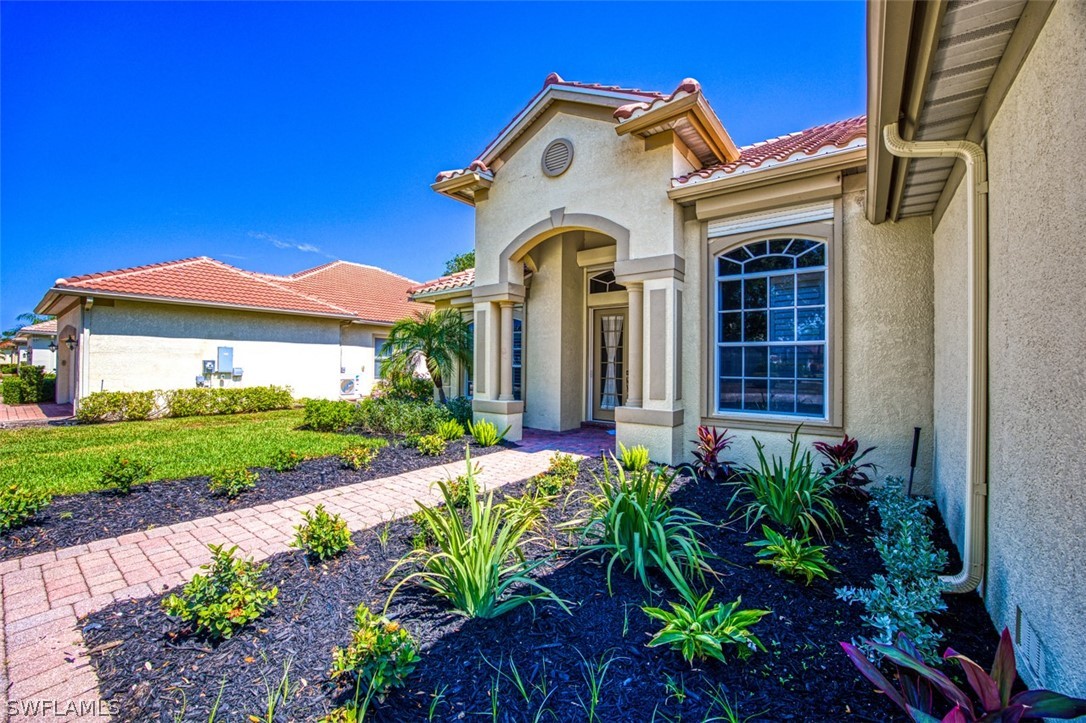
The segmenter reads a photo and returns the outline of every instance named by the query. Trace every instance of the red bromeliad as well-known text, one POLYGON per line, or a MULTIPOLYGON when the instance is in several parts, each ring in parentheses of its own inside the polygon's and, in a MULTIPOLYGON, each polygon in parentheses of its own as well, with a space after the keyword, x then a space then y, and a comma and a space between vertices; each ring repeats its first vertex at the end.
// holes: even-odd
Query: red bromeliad
POLYGON ((859 488, 869 484, 872 480, 867 471, 875 472, 877 468, 874 463, 855 464, 862 458, 876 448, 871 446, 858 455, 859 446, 858 439, 849 437, 847 433, 839 444, 832 444, 828 442, 815 442, 813 446, 826 460, 823 464, 823 474, 828 475, 838 470, 836 477, 836 483, 841 487, 860 492, 859 488))
POLYGON ((729 447, 735 436, 728 436, 727 428, 722 431, 715 427, 702 425, 697 428, 697 445, 693 453, 696 460, 695 471, 700 478, 711 480, 726 479, 732 475, 732 462, 719 460, 719 455, 729 447))

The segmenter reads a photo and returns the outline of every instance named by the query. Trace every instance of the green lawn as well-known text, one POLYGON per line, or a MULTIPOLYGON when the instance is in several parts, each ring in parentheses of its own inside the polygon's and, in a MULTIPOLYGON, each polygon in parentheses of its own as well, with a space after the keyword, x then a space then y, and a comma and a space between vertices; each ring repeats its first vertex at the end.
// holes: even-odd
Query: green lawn
POLYGON ((97 489, 100 470, 118 452, 143 460, 153 466, 152 479, 170 479, 209 474, 224 467, 266 466, 277 449, 292 449, 307 457, 334 455, 357 440, 351 436, 298 430, 304 414, 300 409, 263 413, 200 417, 82 426, 0 430, 0 482, 43 490, 55 495, 77 493, 97 489))

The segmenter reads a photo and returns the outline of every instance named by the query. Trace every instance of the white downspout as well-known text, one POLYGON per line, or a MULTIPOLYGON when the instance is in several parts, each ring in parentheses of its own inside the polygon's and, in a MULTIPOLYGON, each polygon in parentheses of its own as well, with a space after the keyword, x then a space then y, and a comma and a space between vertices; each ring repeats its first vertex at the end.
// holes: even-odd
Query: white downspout
POLYGON ((987 468, 987 431, 988 423, 987 368, 988 327, 987 310, 987 202, 988 184, 985 152, 978 144, 966 140, 948 141, 906 141, 900 136, 897 123, 891 123, 882 128, 885 146, 892 155, 900 157, 952 157, 961 159, 966 165, 967 263, 967 292, 969 297, 967 322, 969 341, 967 361, 968 372, 966 432, 968 443, 966 458, 966 476, 969 490, 964 507, 965 536, 962 552, 962 569, 957 575, 941 577, 949 592, 962 593, 974 590, 983 578, 986 564, 987 468))

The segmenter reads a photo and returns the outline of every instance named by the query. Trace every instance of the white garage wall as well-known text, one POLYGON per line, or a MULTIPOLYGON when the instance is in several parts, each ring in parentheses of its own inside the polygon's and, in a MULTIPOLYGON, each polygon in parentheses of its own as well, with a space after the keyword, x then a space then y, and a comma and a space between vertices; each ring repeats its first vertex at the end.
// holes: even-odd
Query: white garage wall
POLYGON ((290 385, 296 397, 338 398, 341 369, 351 369, 349 376, 359 375, 364 392, 372 385, 372 330, 342 330, 340 320, 117 300, 110 305, 99 300, 85 314, 89 332, 81 352, 86 354, 85 376, 80 386, 82 395, 102 390, 125 391, 195 387, 195 378, 202 373, 202 359, 216 359, 218 346, 233 346, 233 366, 245 370, 241 380, 226 380, 224 386, 290 385), (341 334, 345 344, 341 351, 341 334))

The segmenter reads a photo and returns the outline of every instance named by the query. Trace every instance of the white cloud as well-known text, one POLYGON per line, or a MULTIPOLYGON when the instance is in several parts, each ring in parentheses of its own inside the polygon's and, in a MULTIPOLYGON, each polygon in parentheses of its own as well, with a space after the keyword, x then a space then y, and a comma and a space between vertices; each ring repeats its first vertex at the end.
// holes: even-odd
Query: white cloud
POLYGON ((300 243, 290 239, 282 239, 272 234, 254 231, 249 231, 247 235, 251 238, 254 239, 268 242, 276 248, 290 250, 295 250, 308 253, 314 253, 331 258, 331 256, 315 245, 307 243, 300 243))

